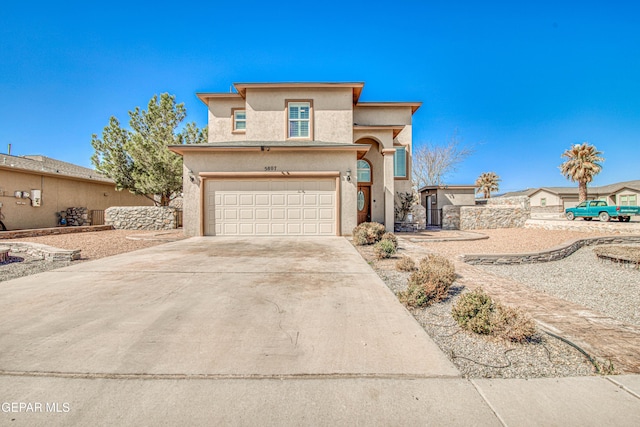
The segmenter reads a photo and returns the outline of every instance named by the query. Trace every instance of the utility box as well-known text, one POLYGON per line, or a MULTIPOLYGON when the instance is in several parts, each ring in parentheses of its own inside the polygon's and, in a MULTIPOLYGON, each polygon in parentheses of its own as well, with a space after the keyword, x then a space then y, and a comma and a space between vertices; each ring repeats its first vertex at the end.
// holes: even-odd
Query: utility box
POLYGON ((40 207, 41 205, 41 190, 36 189, 32 189, 34 190, 31 190, 31 203, 33 207, 40 207))

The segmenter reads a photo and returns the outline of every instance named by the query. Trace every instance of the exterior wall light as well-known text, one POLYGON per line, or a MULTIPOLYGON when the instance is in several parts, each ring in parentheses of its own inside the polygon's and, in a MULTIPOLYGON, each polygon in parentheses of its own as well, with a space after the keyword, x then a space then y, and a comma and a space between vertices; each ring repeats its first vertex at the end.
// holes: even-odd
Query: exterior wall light
POLYGON ((351 170, 350 168, 346 170, 346 179, 349 183, 351 180, 351 170))

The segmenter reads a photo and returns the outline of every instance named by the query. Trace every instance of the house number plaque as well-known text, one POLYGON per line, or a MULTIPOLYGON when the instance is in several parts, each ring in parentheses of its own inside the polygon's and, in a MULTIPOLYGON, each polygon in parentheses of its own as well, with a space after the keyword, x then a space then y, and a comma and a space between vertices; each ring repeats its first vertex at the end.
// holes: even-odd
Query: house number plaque
POLYGON ((275 166, 265 166, 264 169, 266 171, 276 171, 277 169, 277 167, 275 166))

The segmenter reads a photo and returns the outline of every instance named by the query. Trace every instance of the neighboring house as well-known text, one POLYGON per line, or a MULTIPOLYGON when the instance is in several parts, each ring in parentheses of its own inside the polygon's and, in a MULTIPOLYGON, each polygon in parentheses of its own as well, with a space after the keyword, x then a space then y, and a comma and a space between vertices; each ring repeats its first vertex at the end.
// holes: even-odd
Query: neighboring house
POLYGON ((432 185, 423 187, 418 190, 420 195, 420 203, 426 208, 427 222, 427 226, 441 226, 442 214, 442 208, 447 205, 474 206, 476 203, 475 193, 477 186, 473 185, 432 185))
MULTIPOLYGON (((578 189, 576 185, 575 187, 547 187, 535 188, 522 191, 503 194, 502 197, 525 195, 530 198, 532 212, 548 213, 563 212, 567 208, 576 206, 578 203, 578 189)), ((588 186, 588 194, 587 198, 590 200, 603 200, 612 205, 637 205, 640 200, 640 180, 633 180, 597 187, 588 186)))
POLYGON ((94 170, 42 156, 16 156, 0 154, 0 197, 2 221, 9 230, 55 227, 58 223, 57 213, 72 207, 83 207, 89 210, 103 210, 111 206, 153 205, 152 201, 142 196, 137 196, 127 191, 116 191, 114 182, 94 170))
POLYGON ((196 94, 209 109, 208 144, 171 146, 171 150, 184 157, 184 230, 186 235, 349 235, 357 224, 366 220, 384 223, 388 231, 394 229, 395 194, 411 190, 412 115, 421 106, 420 102, 359 102, 364 83, 235 83, 236 93, 202 93, 196 94))

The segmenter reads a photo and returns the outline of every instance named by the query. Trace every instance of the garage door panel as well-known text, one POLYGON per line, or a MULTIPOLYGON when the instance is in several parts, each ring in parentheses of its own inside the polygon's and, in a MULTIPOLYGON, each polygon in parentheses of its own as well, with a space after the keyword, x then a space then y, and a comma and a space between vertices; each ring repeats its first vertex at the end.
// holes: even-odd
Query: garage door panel
POLYGON ((302 194, 298 193, 294 193, 296 194, 287 194, 287 205, 290 206, 301 206, 302 204, 302 194))
POLYGON ((319 201, 318 199, 318 204, 322 206, 333 206, 334 204, 334 195, 332 194, 320 194, 319 196, 318 194, 319 201))
POLYGON ((251 209, 244 208, 239 210, 239 219, 242 220, 254 220, 255 218, 254 219, 255 210, 251 209))
POLYGON ((261 208, 256 208, 255 211, 255 219, 258 220, 269 220, 270 218, 270 211, 269 209, 261 208))
POLYGON ((255 195, 255 205, 260 206, 269 206, 270 204, 270 195, 267 193, 260 193, 255 195))
POLYGON ((336 235, 336 199, 335 195, 336 184, 334 179, 285 179, 241 180, 205 180, 205 234, 230 235, 336 235))
POLYGON ((334 219, 334 209, 323 208, 318 210, 320 220, 330 220, 334 219))
POLYGON ((239 234, 244 235, 255 235, 254 224, 250 223, 242 223, 240 224, 239 225, 239 234))
POLYGON ((318 215, 319 213, 317 209, 311 208, 306 208, 304 209, 303 210, 303 218, 305 221, 308 220, 313 220, 318 219, 318 215))
POLYGON ((285 206, 286 204, 286 195, 281 193, 271 194, 271 205, 274 206, 285 206))
POLYGON ((287 210, 287 219, 290 220, 298 220, 302 219, 302 214, 301 209, 297 208, 290 208, 288 209, 287 210))

